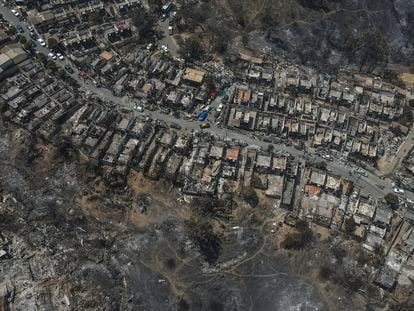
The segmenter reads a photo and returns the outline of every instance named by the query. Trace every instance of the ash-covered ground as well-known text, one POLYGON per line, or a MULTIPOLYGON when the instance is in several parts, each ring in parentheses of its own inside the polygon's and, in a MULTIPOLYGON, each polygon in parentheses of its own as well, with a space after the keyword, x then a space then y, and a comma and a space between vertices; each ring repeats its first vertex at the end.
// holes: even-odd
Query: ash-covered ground
POLYGON ((127 188, 111 189, 105 186, 99 172, 84 161, 69 148, 55 147, 34 138, 25 131, 1 124, 0 153, 0 244, 2 251, 0 259, 0 310, 77 310, 264 310, 359 310, 367 302, 356 294, 336 284, 325 286, 314 276, 324 256, 316 250, 292 254, 277 249, 275 236, 269 229, 279 223, 282 214, 269 217, 270 210, 238 205, 238 216, 230 218, 227 224, 221 224, 222 238, 222 251, 216 263, 209 265, 191 243, 185 229, 184 221, 191 212, 191 205, 176 200, 178 195, 169 184, 161 182, 147 181, 137 173, 131 174, 127 188), (141 214, 143 201, 148 210, 141 214))

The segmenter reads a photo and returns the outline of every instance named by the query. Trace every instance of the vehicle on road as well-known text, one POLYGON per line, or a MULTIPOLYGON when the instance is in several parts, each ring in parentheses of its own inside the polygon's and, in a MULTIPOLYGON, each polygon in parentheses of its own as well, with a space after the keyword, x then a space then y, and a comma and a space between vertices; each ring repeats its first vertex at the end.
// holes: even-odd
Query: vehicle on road
POLYGON ((166 14, 162 14, 161 19, 162 23, 163 22, 167 19, 167 15, 166 14))
POLYGON ((397 187, 393 189, 394 193, 399 194, 404 194, 405 192, 403 189, 399 188, 397 188, 397 187))
POLYGON ((228 95, 224 95, 222 99, 221 100, 223 104, 227 102, 229 98, 229 96, 228 95))
POLYGON ((200 126, 201 129, 209 128, 210 126, 211 125, 207 122, 203 122, 205 123, 201 123, 200 126))
POLYGON ((169 35, 173 35, 173 27, 171 26, 168 27, 169 33, 169 35))
POLYGON ((144 108, 142 106, 138 105, 137 105, 133 108, 139 112, 144 112, 144 108))
POLYGON ((326 154, 322 156, 322 158, 329 161, 333 161, 333 160, 332 156, 331 156, 327 154, 326 154))
POLYGON ((64 56, 60 53, 56 53, 57 58, 60 60, 64 60, 64 56))
POLYGON ((154 45, 153 43, 149 43, 146 47, 146 49, 150 51, 151 50, 153 49, 154 45))
POLYGON ((162 45, 161 47, 162 51, 164 51, 166 54, 169 50, 168 47, 166 45, 162 45))
POLYGON ((204 121, 207 117, 208 115, 207 111, 202 111, 198 116, 198 120, 200 121, 204 121))
POLYGON ((41 38, 38 38, 37 40, 42 47, 45 47, 46 45, 45 41, 41 38))
POLYGON ((219 112, 219 114, 222 110, 224 106, 222 105, 224 104, 219 104, 218 109, 217 107, 217 112, 219 112))
POLYGON ((12 12, 14 16, 19 17, 20 15, 20 14, 17 10, 13 9, 10 11, 12 12))
POLYGON ((34 32, 34 30, 32 26, 28 25, 27 28, 30 32, 34 32))
POLYGON ((64 66, 65 70, 69 73, 72 74, 74 73, 74 71, 70 65, 68 64, 64 66))
POLYGON ((21 25, 16 25, 16 29, 18 33, 23 33, 24 31, 24 30, 21 25))
POLYGON ((57 57, 56 56, 54 53, 50 52, 49 54, 48 52, 48 57, 53 58, 51 59, 56 60, 57 57))
POLYGON ((170 124, 170 127, 174 129, 180 130, 182 128, 181 125, 180 125, 177 123, 174 122, 170 124))
MULTIPOLYGON (((102 86, 101 83, 95 80, 93 80, 93 84, 98 88, 100 88, 102 86)), ((143 112, 143 109, 142 110, 143 112)))

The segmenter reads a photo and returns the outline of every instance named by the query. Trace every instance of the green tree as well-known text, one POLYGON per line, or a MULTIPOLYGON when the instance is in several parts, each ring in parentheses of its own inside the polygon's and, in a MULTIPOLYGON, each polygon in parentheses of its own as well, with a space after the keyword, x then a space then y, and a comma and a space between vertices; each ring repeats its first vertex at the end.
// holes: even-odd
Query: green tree
POLYGON ((24 47, 25 43, 27 43, 27 41, 26 37, 22 36, 21 36, 19 40, 19 41, 24 47))
POLYGON ((47 44, 49 48, 53 48, 54 47, 58 44, 58 40, 57 39, 53 37, 49 37, 47 40, 47 44))
POLYGON ((208 92, 210 93, 216 90, 216 86, 214 76, 210 75, 206 75, 205 79, 204 80, 204 84, 208 92))
POLYGON ((116 13, 114 7, 112 6, 109 7, 109 12, 112 17, 116 17, 116 13))
POLYGON ((31 42, 27 41, 26 41, 23 46, 24 49, 28 51, 31 51, 32 49, 32 47, 31 42))
POLYGON ((195 36, 192 36, 185 40, 184 40, 178 52, 183 59, 188 60, 199 60, 202 58, 203 54, 203 50, 201 46, 201 42, 199 38, 195 36))
POLYGON ((271 153, 272 151, 273 153, 274 148, 275 148, 273 144, 269 144, 267 147, 267 151, 271 153))
POLYGON ((348 39, 345 45, 350 57, 354 62, 354 58, 359 59, 359 72, 363 71, 364 67, 367 72, 371 72, 377 65, 382 64, 386 62, 389 54, 389 49, 388 44, 384 36, 379 32, 375 30, 373 31, 366 31, 358 37, 352 37, 348 39))
POLYGON ((407 87, 406 86, 404 82, 400 77, 397 72, 394 71, 389 69, 385 69, 383 73, 383 79, 387 82, 391 83, 399 87, 403 88, 407 87))
POLYGON ((392 193, 389 193, 385 195, 384 198, 387 203, 394 206, 394 205, 398 205, 399 204, 399 200, 398 196, 392 193))
POLYGON ((354 219, 354 217, 349 217, 351 218, 347 218, 344 222, 344 229, 347 234, 352 235, 354 232, 356 227, 356 223, 354 219))
POLYGON ((156 20, 155 20, 154 16, 143 10, 140 9, 135 11, 131 14, 131 19, 132 23, 135 27, 137 30, 140 37, 141 38, 147 38, 151 36, 152 35, 156 20))
POLYGON ((325 161, 321 161, 316 163, 315 162, 314 167, 325 171, 327 168, 327 163, 325 161))
POLYGON ((40 53, 38 54, 37 55, 37 56, 40 62, 44 65, 46 65, 48 60, 47 59, 47 58, 44 54, 40 53))
POLYGON ((308 223, 305 221, 301 220, 297 222, 296 227, 296 232, 290 233, 286 236, 282 244, 284 248, 289 249, 302 249, 308 245, 313 239, 313 233, 311 229, 309 227, 308 223))
POLYGON ((222 247, 221 244, 221 238, 215 233, 211 224, 206 218, 202 217, 194 217, 185 222, 185 227, 189 238, 194 244, 209 264, 212 264, 216 262, 220 255, 222 247))
POLYGON ((16 34, 17 32, 16 28, 13 26, 12 26, 8 28, 7 33, 8 35, 12 36, 16 34))
POLYGON ((50 60, 48 60, 46 66, 47 69, 54 73, 57 72, 58 69, 57 66, 54 61, 50 60))

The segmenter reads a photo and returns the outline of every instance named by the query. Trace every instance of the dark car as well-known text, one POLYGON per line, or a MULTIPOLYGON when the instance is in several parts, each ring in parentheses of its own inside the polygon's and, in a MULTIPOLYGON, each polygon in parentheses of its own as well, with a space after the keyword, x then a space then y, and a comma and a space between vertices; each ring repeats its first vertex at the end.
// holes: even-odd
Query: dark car
POLYGON ((180 130, 182 128, 181 125, 178 124, 173 122, 173 123, 170 124, 170 127, 174 129, 180 130))
POLYGON ((23 33, 24 31, 25 30, 21 27, 23 26, 18 25, 17 24, 16 29, 18 33, 23 33))
POLYGON ((74 72, 74 71, 70 65, 65 65, 64 67, 67 72, 71 74, 75 73, 74 72))

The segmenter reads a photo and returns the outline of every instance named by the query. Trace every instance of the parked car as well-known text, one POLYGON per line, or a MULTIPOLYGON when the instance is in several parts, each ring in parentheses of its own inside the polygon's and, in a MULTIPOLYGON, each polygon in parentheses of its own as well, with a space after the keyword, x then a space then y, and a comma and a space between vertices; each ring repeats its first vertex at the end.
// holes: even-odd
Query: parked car
POLYGON ((50 52, 49 54, 48 52, 48 57, 53 58, 51 59, 56 60, 57 57, 56 56, 54 53, 50 52))
POLYGON ((69 73, 72 74, 74 73, 74 71, 70 65, 68 64, 64 66, 65 70, 69 73))
POLYGON ((17 10, 13 9, 11 11, 13 14, 14 15, 17 17, 21 16, 20 15, 20 14, 17 10))
POLYGON ((24 31, 24 30, 21 25, 16 25, 16 29, 18 33, 23 33, 24 31))
POLYGON ((60 60, 64 60, 64 56, 60 53, 56 53, 57 58, 60 60))
POLYGON ((399 194, 404 194, 405 192, 403 189, 399 188, 395 187, 397 188, 392 189, 394 190, 394 193, 399 194))
POLYGON ((200 126, 201 129, 209 128, 210 126, 211 125, 207 122, 203 122, 205 123, 201 123, 200 126))
POLYGON ((207 111, 202 111, 198 116, 198 120, 200 121, 204 121, 207 117, 208 115, 207 111))
POLYGON ((174 122, 170 124, 170 127, 174 129, 180 130, 182 128, 181 125, 180 125, 177 123, 174 122))
POLYGON ((37 40, 42 47, 45 47, 46 45, 45 41, 43 39, 39 38, 37 40))
POLYGON ((144 108, 142 107, 143 106, 137 105, 134 107, 136 111, 137 110, 139 112, 144 112, 144 108))

